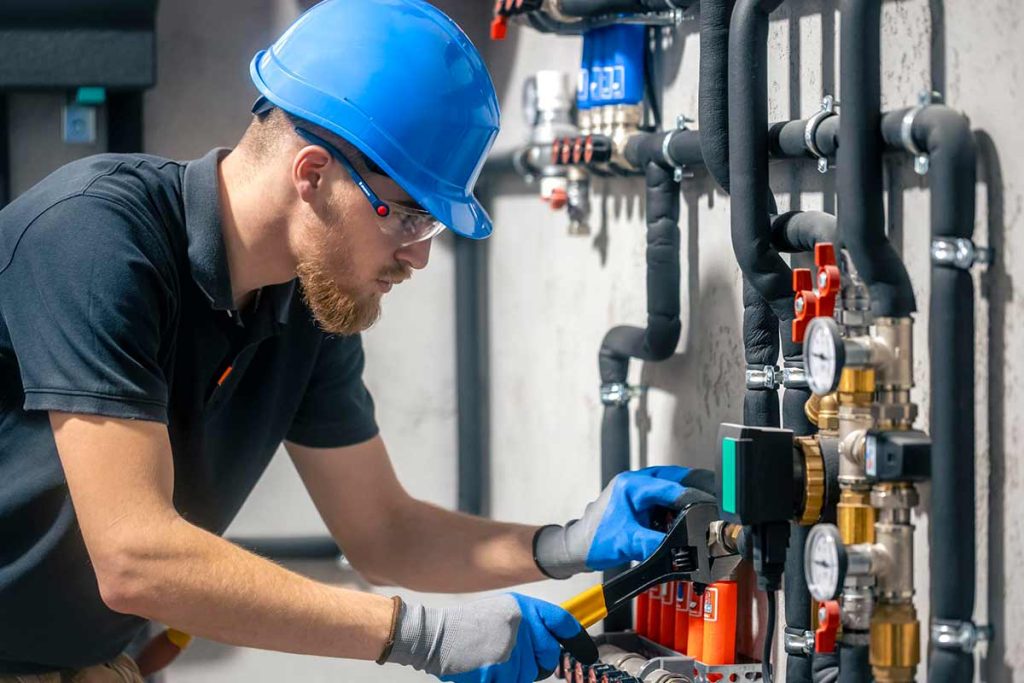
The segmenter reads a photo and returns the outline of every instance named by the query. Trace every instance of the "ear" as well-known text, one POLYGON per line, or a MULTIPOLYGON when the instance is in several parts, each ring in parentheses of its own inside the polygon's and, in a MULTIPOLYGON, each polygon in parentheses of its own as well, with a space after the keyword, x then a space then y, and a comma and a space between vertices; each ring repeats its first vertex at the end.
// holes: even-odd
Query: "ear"
POLYGON ((309 204, 314 201, 318 191, 322 189, 326 183, 325 168, 330 164, 331 158, 327 151, 318 146, 311 145, 303 148, 297 152, 293 159, 291 170, 292 181, 300 198, 309 204))

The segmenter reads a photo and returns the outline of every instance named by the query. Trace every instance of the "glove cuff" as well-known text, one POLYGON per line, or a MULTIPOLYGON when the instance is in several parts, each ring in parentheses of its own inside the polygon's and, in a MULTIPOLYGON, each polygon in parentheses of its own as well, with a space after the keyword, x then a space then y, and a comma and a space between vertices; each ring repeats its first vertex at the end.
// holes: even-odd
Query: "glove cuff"
POLYGON ((403 603, 398 611, 393 646, 386 659, 387 662, 401 664, 436 675, 440 670, 439 634, 442 630, 443 610, 436 608, 428 608, 421 605, 403 603))
POLYGON ((579 573, 586 571, 585 561, 575 557, 569 550, 567 539, 567 527, 556 525, 549 525, 540 528, 534 535, 533 544, 533 552, 534 560, 539 570, 545 575, 551 578, 560 580, 569 578, 579 573))

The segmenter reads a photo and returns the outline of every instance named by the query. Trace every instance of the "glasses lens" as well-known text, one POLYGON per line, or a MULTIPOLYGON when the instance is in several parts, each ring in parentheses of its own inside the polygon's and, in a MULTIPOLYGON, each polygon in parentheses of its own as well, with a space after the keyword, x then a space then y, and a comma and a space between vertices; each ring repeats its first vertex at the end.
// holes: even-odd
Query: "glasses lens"
POLYGON ((444 229, 444 225, 428 213, 408 211, 392 205, 392 210, 389 216, 385 219, 384 228, 385 232, 398 238, 404 246, 432 238, 439 234, 444 229))

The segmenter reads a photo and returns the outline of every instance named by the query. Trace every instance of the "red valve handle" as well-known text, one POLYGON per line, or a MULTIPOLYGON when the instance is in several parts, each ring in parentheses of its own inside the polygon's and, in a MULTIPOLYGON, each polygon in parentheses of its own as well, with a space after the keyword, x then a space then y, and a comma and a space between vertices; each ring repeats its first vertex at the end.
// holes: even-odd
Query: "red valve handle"
POLYGON ((815 653, 831 653, 835 651, 837 634, 840 623, 840 609, 837 601, 826 601, 819 604, 818 616, 819 626, 815 633, 815 653))
POLYGON ((816 317, 831 317, 834 313, 836 301, 841 288, 841 274, 837 265, 834 245, 830 243, 820 243, 815 245, 815 262, 817 267, 816 278, 812 278, 810 269, 793 269, 794 306, 795 316, 792 325, 792 337, 795 342, 802 343, 809 321, 816 317))

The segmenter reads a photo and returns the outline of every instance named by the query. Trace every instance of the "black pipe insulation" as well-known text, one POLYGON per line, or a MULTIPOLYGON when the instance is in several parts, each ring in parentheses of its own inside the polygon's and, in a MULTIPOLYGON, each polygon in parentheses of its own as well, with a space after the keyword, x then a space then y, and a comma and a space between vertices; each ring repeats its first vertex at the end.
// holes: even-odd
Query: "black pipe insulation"
MULTIPOLYGON (((672 169, 648 160, 645 166, 646 195, 645 202, 647 230, 646 265, 647 327, 619 326, 612 328, 604 337, 599 354, 599 368, 602 386, 626 383, 630 358, 647 361, 662 361, 672 356, 678 343, 681 328, 680 317, 680 234, 679 230, 680 184, 676 181, 672 169)), ((630 468, 630 456, 628 398, 617 401, 605 401, 601 435, 601 465, 602 487, 616 475, 630 468)), ((605 619, 605 630, 624 630, 631 627, 630 610, 621 610, 605 619)), ((616 574, 606 573, 606 581, 616 574)))
POLYGON ((771 244, 777 251, 785 253, 813 252, 816 244, 820 242, 827 242, 836 245, 837 254, 839 250, 837 221, 834 215, 816 211, 791 211, 773 217, 771 223, 771 244))
POLYGON ((560 12, 565 16, 590 18, 618 14, 634 14, 652 12, 663 12, 678 9, 686 9, 697 0, 557 0, 556 4, 560 12))
POLYGON ((812 667, 812 679, 813 683, 837 683, 839 679, 839 658, 837 654, 833 653, 816 653, 814 655, 812 667))
MULTIPOLYGON (((806 136, 809 119, 778 122, 769 125, 769 155, 773 158, 817 158, 808 146, 806 136)), ((833 115, 821 120, 814 130, 813 141, 819 152, 827 157, 834 157, 838 149, 839 115, 833 115)))
POLYGON ((871 668, 869 660, 869 647, 867 643, 852 645, 841 643, 839 647, 839 670, 838 683, 869 683, 873 681, 871 668))
POLYGON ((627 142, 623 155, 634 167, 644 169, 648 163, 653 163, 665 168, 680 166, 699 166, 704 164, 701 148, 701 137, 698 131, 682 129, 678 130, 633 135, 627 142), (667 145, 668 159, 666 155, 665 137, 669 138, 667 145))
MULTIPOLYGON (((974 290, 970 270, 932 262, 929 322, 931 467, 931 509, 930 516, 931 578, 931 619, 969 623, 973 618, 976 579, 975 548, 974 290)), ((976 146, 967 117, 945 106, 931 104, 918 112, 909 131, 917 148, 929 154, 931 237, 972 240, 975 220, 976 146)), ((928 673, 929 681, 971 681, 974 677, 974 654, 960 650, 932 647, 928 673)), ((886 142, 894 148, 905 149, 901 134, 904 120, 910 109, 885 115, 882 130, 886 142)))
POLYGON ((722 189, 729 194, 728 69, 728 39, 729 25, 735 0, 700 0, 700 51, 698 92, 698 122, 702 155, 706 168, 722 189))
MULTIPOLYGON (((743 328, 745 361, 748 368, 760 368, 776 365, 779 353, 779 340, 778 321, 765 301, 745 277, 743 283, 743 328)), ((780 426, 780 409, 777 390, 767 388, 748 388, 744 396, 743 411, 743 423, 747 425, 776 427, 780 426)))
POLYGON ((873 312, 880 317, 908 317, 917 309, 910 278, 902 261, 887 238, 883 199, 883 183, 880 82, 880 16, 881 0, 841 0, 840 89, 843 102, 837 163, 840 169, 837 180, 838 216, 842 242, 852 258, 858 273, 870 290, 873 312))
POLYGON ((791 322, 794 316, 791 270, 770 243, 770 192, 768 180, 768 141, 767 42, 769 13, 781 4, 781 0, 738 0, 730 22, 728 92, 730 176, 732 242, 737 259, 744 275, 765 300, 781 323, 783 355, 788 358, 798 358, 801 349, 791 340, 791 322))

